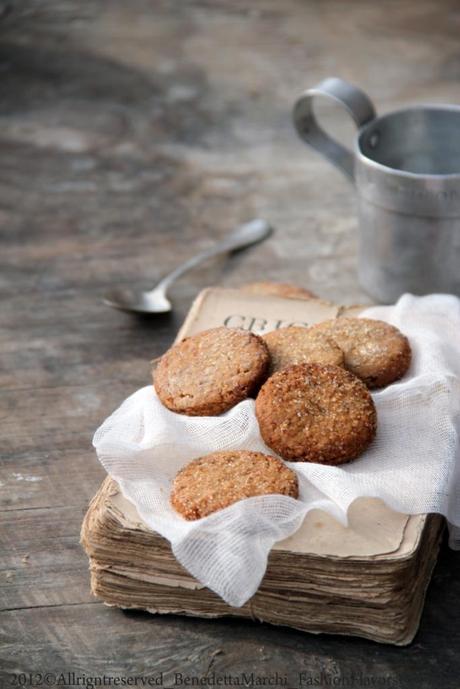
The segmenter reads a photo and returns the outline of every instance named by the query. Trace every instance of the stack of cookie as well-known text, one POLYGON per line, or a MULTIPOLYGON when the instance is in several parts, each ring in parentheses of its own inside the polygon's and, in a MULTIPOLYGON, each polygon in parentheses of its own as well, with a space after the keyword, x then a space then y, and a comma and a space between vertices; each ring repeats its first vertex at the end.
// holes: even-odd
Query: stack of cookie
POLYGON ((262 337, 246 331, 219 327, 200 332, 179 342, 162 357, 154 371, 154 383, 159 399, 172 412, 194 416, 220 415, 250 396, 256 397, 256 415, 264 442, 278 457, 244 451, 220 452, 197 458, 178 473, 173 488, 170 502, 185 519, 198 519, 242 499, 264 494, 275 493, 298 497, 296 474, 280 460, 316 462, 323 464, 338 465, 355 460, 370 445, 376 433, 377 414, 369 389, 387 385, 402 377, 410 366, 411 352, 408 340, 397 328, 381 321, 355 318, 342 318, 321 323, 308 328, 294 326, 276 329, 262 337))
MULTIPOLYGON (((404 374, 410 363, 410 345, 400 332, 384 323, 341 317, 341 308, 319 301, 244 294, 236 290, 212 289, 201 295, 180 332, 179 343, 164 355, 153 373, 156 391, 163 404, 178 414, 219 415, 248 397, 254 397, 258 423, 268 451, 264 454, 245 451, 220 453, 196 458, 177 475, 171 495, 171 504, 184 519, 199 519, 246 497, 276 492, 295 500, 299 493, 295 474, 285 462, 319 462, 333 465, 356 460, 372 442, 378 422, 369 389, 389 385, 404 374), (219 327, 234 322, 260 326, 258 334, 219 327)), ((290 626, 307 631, 352 634, 394 644, 407 644, 416 632, 426 589, 435 562, 443 521, 436 515, 404 515, 394 512, 377 499, 360 498, 349 509, 349 527, 344 527, 322 510, 311 510, 296 534, 274 546, 271 552, 267 571, 257 594, 242 608, 230 608, 215 594, 198 583, 175 561, 168 542, 148 528, 111 478, 107 479, 92 502, 82 526, 82 541, 89 556, 93 593, 112 606, 205 616, 237 615, 290 626)))

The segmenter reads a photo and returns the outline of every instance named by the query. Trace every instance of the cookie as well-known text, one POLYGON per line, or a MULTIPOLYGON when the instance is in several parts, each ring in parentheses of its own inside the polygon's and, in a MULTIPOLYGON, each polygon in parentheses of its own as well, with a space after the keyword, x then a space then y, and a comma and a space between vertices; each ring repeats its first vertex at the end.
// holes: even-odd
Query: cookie
POLYGON ((295 364, 307 363, 330 364, 340 366, 344 366, 344 356, 342 350, 331 340, 324 336, 313 331, 309 328, 294 326, 289 326, 268 333, 262 337, 269 350, 271 361, 270 371, 273 373, 295 364))
POLYGON ((267 375, 270 361, 266 345, 259 336, 245 331, 218 327, 186 338, 166 352, 158 363, 153 373, 154 385, 159 398, 168 409, 178 413, 194 416, 214 416, 222 413, 256 392, 267 375))
POLYGON ((170 501, 175 510, 188 520, 199 519, 224 508, 242 499, 267 494, 280 494, 298 498, 298 483, 296 474, 283 463, 280 459, 257 452, 241 450, 215 452, 192 461, 179 472, 174 479, 170 501))
POLYGON ((306 300, 318 298, 313 292, 297 285, 289 283, 280 283, 268 281, 259 282, 249 283, 240 287, 243 292, 251 294, 255 294, 271 296, 272 295, 287 298, 302 299, 306 300))
POLYGON ((338 465, 354 460, 369 446, 376 433, 376 411, 370 393, 362 381, 345 369, 332 365, 322 366, 318 364, 300 364, 282 370, 270 377, 262 387, 256 399, 256 414, 262 437, 267 445, 286 460, 315 462, 323 464, 338 465))
POLYGON ((345 359, 345 367, 364 381, 369 388, 378 388, 383 387, 401 378, 409 368, 411 360, 411 349, 408 339, 395 327, 382 321, 363 318, 350 318, 342 317, 312 326, 313 330, 330 338, 343 350, 345 359))

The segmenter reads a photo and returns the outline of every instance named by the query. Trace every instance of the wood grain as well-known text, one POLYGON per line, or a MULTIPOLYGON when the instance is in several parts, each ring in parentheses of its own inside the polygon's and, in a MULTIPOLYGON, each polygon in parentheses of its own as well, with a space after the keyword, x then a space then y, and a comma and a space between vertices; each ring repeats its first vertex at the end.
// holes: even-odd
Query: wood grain
MULTIPOLYGON (((208 284, 236 285, 255 280, 297 281, 328 299, 349 303, 366 301, 356 281, 356 225, 352 192, 344 178, 296 140, 289 111, 298 92, 334 73, 360 84, 384 111, 414 101, 460 102, 459 12, 455 0, 377 3, 298 0, 259 0, 255 5, 239 0, 142 0, 99 2, 92 0, 19 0, 0 3, 0 295, 0 416, 2 423, 0 478, 0 563, 2 618, 1 667, 8 687, 8 672, 40 670, 164 674, 165 687, 173 685, 175 671, 198 675, 244 671, 288 673, 290 687, 298 687, 298 672, 324 670, 343 678, 353 672, 389 676, 403 689, 458 688, 460 575, 458 556, 444 549, 430 590, 421 630, 411 648, 400 650, 347 639, 318 637, 247 623, 152 617, 109 609, 90 598, 86 558, 77 543, 81 517, 103 474, 91 450, 92 431, 123 398, 150 380, 148 361, 167 349, 197 290, 208 284), (271 241, 225 260, 214 260, 173 287, 174 315, 153 320, 134 319, 103 307, 100 295, 116 283, 146 287, 181 260, 223 236, 236 223, 257 215, 265 217, 278 229, 271 241)), ((332 131, 349 141, 353 130, 336 109, 323 112, 332 131)))

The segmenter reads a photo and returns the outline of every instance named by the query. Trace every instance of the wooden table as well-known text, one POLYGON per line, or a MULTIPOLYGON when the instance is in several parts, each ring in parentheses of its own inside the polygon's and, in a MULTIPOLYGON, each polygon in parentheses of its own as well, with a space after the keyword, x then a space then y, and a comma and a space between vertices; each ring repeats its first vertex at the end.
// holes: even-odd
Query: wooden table
MULTIPOLYGON (((149 380, 149 361, 167 347, 198 289, 209 284, 237 285, 258 278, 301 282, 327 298, 347 303, 366 300, 355 280, 356 232, 352 192, 346 180, 298 141, 291 126, 290 108, 297 93, 327 75, 338 74, 363 86, 383 110, 422 99, 460 102, 459 10, 457 2, 397 2, 265 0, 250 3, 239 0, 140 0, 101 2, 94 0, 0 2, 0 118, 1 330, 0 364, 2 437, 1 484, 1 597, 3 633, 0 664, 8 687, 12 673, 25 672, 163 676, 163 686, 174 686, 174 672, 199 677, 254 671, 260 678, 278 672, 290 688, 299 686, 299 673, 326 678, 342 677, 342 686, 365 686, 358 677, 391 678, 383 687, 459 689, 459 651, 460 557, 444 547, 429 593, 420 633, 411 647, 400 649, 339 637, 317 637, 254 623, 158 617, 109 609, 90 596, 87 560, 78 542, 81 519, 104 474, 91 448, 92 431, 121 400, 149 380), (238 222, 259 214, 278 228, 271 241, 226 260, 214 261, 176 285, 174 316, 137 320, 102 306, 101 295, 114 284, 148 285, 194 251, 208 246, 238 222)), ((325 111, 332 130, 349 140, 353 129, 336 110, 325 111)))

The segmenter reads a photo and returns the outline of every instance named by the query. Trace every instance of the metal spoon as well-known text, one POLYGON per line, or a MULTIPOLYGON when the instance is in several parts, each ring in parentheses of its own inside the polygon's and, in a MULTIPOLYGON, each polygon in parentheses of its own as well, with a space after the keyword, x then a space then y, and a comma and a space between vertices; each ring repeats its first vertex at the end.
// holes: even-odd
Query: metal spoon
POLYGON ((143 313, 168 313, 173 307, 167 297, 167 290, 175 280, 188 271, 209 258, 220 254, 229 252, 249 246, 265 239, 271 234, 272 228, 265 220, 258 218, 242 225, 224 239, 209 249, 189 259, 165 277, 150 291, 137 291, 126 289, 116 289, 107 294, 103 300, 106 305, 128 312, 143 313))

